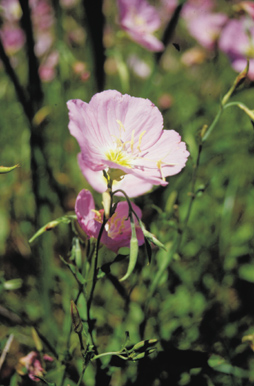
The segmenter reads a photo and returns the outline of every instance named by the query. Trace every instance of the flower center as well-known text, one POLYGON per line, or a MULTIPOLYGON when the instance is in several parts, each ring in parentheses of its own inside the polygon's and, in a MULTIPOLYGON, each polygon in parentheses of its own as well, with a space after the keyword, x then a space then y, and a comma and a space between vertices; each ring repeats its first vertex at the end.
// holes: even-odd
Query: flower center
POLYGON ((113 239, 122 234, 126 227, 125 220, 127 219, 123 218, 117 218, 117 214, 115 212, 113 215, 108 221, 105 226, 105 230, 107 231, 108 236, 112 239, 113 239))
POLYGON ((246 51, 246 56, 249 58, 254 58, 254 45, 252 44, 251 44, 246 51))
POLYGON ((132 131, 130 140, 125 142, 121 139, 122 133, 126 131, 123 124, 120 120, 116 120, 119 125, 119 137, 115 136, 114 147, 108 150, 105 154, 108 160, 113 162, 119 165, 124 166, 130 168, 133 166, 133 162, 136 158, 140 158, 141 146, 141 142, 144 135, 147 131, 144 131, 140 134, 138 139, 137 144, 135 144, 135 139, 134 141, 135 133, 135 129, 132 131), (137 147, 134 150, 134 144, 137 147))
POLYGON ((106 154, 107 159, 122 166, 129 167, 131 167, 131 160, 126 151, 124 151, 123 146, 121 147, 117 147, 114 149, 109 150, 106 154))

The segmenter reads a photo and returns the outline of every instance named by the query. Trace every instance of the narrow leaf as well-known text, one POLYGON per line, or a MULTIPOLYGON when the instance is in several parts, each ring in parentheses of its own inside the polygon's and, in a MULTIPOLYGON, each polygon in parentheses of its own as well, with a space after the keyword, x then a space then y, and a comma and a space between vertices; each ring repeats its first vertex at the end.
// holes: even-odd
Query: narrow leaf
POLYGON ((17 164, 15 165, 10 167, 0 166, 0 174, 5 174, 10 172, 16 168, 19 167, 19 164, 17 164))
POLYGON ((47 231, 49 231, 53 229, 61 223, 68 224, 73 220, 77 219, 76 215, 67 215, 62 217, 61 217, 48 223, 42 227, 30 238, 29 243, 31 243, 38 237, 47 231))

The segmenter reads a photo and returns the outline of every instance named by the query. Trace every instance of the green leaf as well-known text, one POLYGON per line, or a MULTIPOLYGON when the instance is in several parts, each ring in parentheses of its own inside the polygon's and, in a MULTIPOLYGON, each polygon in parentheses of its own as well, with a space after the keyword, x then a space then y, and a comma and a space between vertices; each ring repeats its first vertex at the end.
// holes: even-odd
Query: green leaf
POLYGON ((43 378, 39 376, 35 375, 35 377, 39 379, 45 384, 49 386, 56 386, 56 384, 54 383, 49 382, 43 378))
POLYGON ((0 166, 0 174, 5 174, 10 172, 16 168, 19 167, 19 164, 17 164, 15 165, 10 167, 0 166))
POLYGON ((217 355, 213 355, 209 358, 208 363, 208 365, 215 370, 222 373, 232 375, 236 377, 243 378, 249 378, 249 371, 246 370, 232 365, 228 363, 221 357, 217 355))
POLYGON ((243 264, 239 269, 239 276, 240 278, 249 282, 254 283, 254 266, 251 264, 243 264))
POLYGON ((138 240, 136 234, 135 224, 133 218, 132 213, 130 213, 131 231, 130 251, 129 263, 128 268, 126 273, 120 280, 120 281, 124 281, 125 280, 130 276, 133 271, 135 267, 138 255, 138 251, 139 247, 138 244, 138 240))
POLYGON ((47 231, 49 231, 53 229, 62 223, 67 224, 68 224, 72 221, 77 219, 76 215, 66 215, 59 218, 48 223, 42 227, 29 239, 29 243, 31 243, 38 237, 47 231))

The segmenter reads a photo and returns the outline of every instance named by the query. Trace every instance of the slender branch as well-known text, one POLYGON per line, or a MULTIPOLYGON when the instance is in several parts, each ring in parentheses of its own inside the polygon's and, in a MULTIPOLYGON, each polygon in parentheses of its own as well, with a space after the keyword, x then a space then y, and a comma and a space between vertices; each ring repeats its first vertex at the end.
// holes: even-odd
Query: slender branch
POLYGON ((28 62, 28 78, 29 80, 28 89, 30 96, 30 101, 34 108, 34 113, 40 105, 42 101, 43 97, 43 93, 40 79, 38 70, 39 66, 38 60, 35 54, 34 49, 35 42, 34 41, 33 30, 31 18, 31 14, 28 0, 19 0, 22 10, 21 25, 26 35, 26 43, 28 62))
POLYGON ((33 113, 26 94, 18 79, 18 78, 10 62, 9 58, 6 53, 0 37, 0 58, 2 61, 5 68, 6 72, 13 84, 17 95, 18 99, 22 106, 25 114, 29 119, 32 119, 33 113))
POLYGON ((92 285, 87 302, 87 316, 89 333, 93 344, 94 344, 93 340, 92 331, 91 321, 90 310, 94 292, 97 280, 97 272, 98 258, 98 254, 100 242, 105 225, 107 221, 104 216, 103 221, 103 222, 100 229, 96 245, 95 253, 94 254, 94 262, 92 259, 91 268, 92 270, 93 268, 93 274, 92 285))

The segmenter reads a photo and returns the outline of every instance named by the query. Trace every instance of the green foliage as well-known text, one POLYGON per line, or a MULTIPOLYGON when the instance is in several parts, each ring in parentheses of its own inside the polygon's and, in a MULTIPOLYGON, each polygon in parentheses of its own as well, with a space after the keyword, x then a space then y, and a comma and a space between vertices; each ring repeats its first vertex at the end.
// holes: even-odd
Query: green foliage
MULTIPOLYGON (((55 25, 59 61, 56 78, 43 85, 43 100, 30 121, 23 111, 12 82, 2 65, 0 69, 0 117, 1 165, 16 165, 9 168, 0 166, 0 254, 1 261, 0 284, 1 354, 6 347, 7 337, 13 334, 14 339, 2 364, 1 385, 19 386, 34 384, 26 377, 21 377, 15 370, 20 358, 37 349, 52 356, 55 361, 44 364, 47 370, 38 385, 106 385, 109 378, 112 385, 194 385, 215 386, 248 385, 254 382, 253 338, 254 328, 254 256, 253 221, 254 217, 253 162, 254 143, 253 130, 253 82, 247 80, 236 89, 236 75, 222 53, 210 53, 203 62, 187 67, 182 60, 182 54, 194 44, 181 23, 177 27, 175 38, 182 47, 179 53, 170 43, 157 66, 152 54, 122 36, 115 23, 116 7, 111 1, 105 1, 104 13, 107 20, 106 40, 105 87, 149 99, 163 111, 165 129, 174 129, 180 133, 190 152, 190 159, 181 173, 168 179, 168 187, 156 187, 148 194, 134 200, 142 209, 146 245, 138 249, 133 217, 131 249, 117 256, 103 247, 99 249, 95 262, 96 240, 88 241, 76 226, 74 210, 75 199, 81 188, 89 188, 77 164, 78 144, 69 134, 66 101, 72 98, 88 101, 96 91, 96 82, 90 38, 87 25, 83 26, 83 9, 80 1, 74 9, 62 9, 55 25), (151 75, 145 79, 138 77, 128 65, 128 57, 135 52, 151 68, 151 75), (82 80, 72 67, 77 62, 84 62, 88 77, 82 80), (72 41, 67 35, 76 27, 83 38, 82 44, 72 41), (70 304, 75 304, 77 326, 72 327, 70 304), (170 102, 165 108, 163 98, 170 102)), ((24 86, 27 80, 28 66, 24 49, 17 57, 18 65, 15 69, 24 86)), ((101 208, 101 196, 93 191, 96 204, 101 208)))

